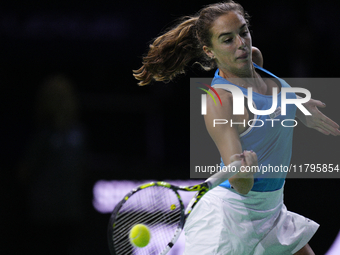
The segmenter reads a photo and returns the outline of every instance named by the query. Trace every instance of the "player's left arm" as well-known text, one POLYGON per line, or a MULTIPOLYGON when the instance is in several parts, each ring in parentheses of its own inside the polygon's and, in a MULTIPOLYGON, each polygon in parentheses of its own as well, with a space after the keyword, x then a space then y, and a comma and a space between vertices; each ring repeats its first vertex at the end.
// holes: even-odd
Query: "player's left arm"
POLYGON ((306 126, 310 128, 312 128, 322 133, 323 134, 327 135, 332 134, 330 135, 336 136, 340 135, 339 125, 335 122, 326 116, 321 112, 320 112, 318 108, 325 108, 326 106, 325 104, 318 100, 310 99, 309 101, 303 104, 303 105, 312 115, 305 116, 302 112, 297 107, 296 113, 296 117, 306 126))
MULTIPOLYGON (((340 135, 339 126, 338 124, 329 118, 319 111, 318 107, 320 108, 324 108, 327 106, 319 100, 310 99, 308 102, 303 104, 306 109, 313 115, 309 116, 304 115, 298 108, 296 112, 296 117, 307 127, 315 129, 320 132, 326 135, 332 134, 332 135, 336 136, 340 135)), ((261 52, 257 47, 252 47, 252 61, 261 67, 263 67, 263 57, 261 52)))

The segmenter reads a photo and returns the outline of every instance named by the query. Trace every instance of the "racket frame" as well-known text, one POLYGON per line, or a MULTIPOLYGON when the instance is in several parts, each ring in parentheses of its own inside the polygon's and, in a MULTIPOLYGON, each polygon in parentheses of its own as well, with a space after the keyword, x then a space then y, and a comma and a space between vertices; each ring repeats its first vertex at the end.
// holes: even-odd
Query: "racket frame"
POLYGON ((150 187, 157 186, 168 188, 174 191, 180 203, 181 211, 180 221, 175 232, 173 237, 163 250, 159 255, 165 255, 173 246, 179 237, 182 230, 184 226, 186 220, 192 211, 195 206, 205 193, 214 188, 240 171, 241 161, 234 161, 226 167, 226 171, 221 171, 215 174, 206 180, 206 181, 196 185, 190 186, 176 186, 166 182, 161 181, 159 182, 152 182, 140 185, 128 193, 115 207, 111 215, 109 222, 107 234, 108 234, 108 239, 109 247, 111 255, 116 255, 113 242, 113 234, 115 226, 114 223, 120 209, 129 198, 134 194, 139 191, 150 187), (195 195, 191 200, 184 212, 184 206, 181 198, 177 190, 186 191, 198 191, 195 195))
POLYGON ((183 229, 186 220, 189 215, 194 207, 203 195, 209 190, 211 186, 209 182, 204 182, 196 185, 190 186, 176 186, 166 182, 160 181, 162 182, 152 182, 143 184, 135 188, 128 193, 124 197, 115 207, 111 214, 108 226, 107 233, 109 248, 111 254, 115 255, 116 253, 114 245, 113 235, 115 228, 115 221, 118 215, 119 215, 119 211, 132 195, 141 190, 151 187, 157 186, 167 188, 172 190, 176 195, 180 205, 180 211, 181 213, 180 220, 174 233, 174 236, 159 255, 166 255, 173 246, 178 239, 183 229), (186 209, 185 208, 181 197, 178 192, 178 190, 191 192, 194 191, 198 191, 190 202, 186 209))

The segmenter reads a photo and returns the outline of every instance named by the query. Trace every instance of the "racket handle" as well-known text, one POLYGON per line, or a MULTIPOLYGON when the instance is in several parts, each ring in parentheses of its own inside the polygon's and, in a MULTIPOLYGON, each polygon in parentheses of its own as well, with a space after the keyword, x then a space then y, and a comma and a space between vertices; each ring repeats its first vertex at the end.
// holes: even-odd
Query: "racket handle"
POLYGON ((241 163, 241 161, 235 161, 221 169, 221 171, 215 174, 206 180, 205 182, 207 182, 209 186, 209 189, 212 189, 219 185, 228 179, 236 174, 240 171, 241 163))

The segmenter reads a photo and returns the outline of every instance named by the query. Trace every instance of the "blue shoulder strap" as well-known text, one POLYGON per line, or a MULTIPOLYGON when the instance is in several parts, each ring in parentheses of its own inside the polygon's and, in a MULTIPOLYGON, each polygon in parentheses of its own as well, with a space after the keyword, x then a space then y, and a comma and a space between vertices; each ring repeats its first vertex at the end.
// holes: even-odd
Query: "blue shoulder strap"
MULTIPOLYGON (((215 75, 215 76, 211 84, 212 86, 216 84, 232 84, 232 83, 225 79, 221 77, 216 77, 216 73, 220 70, 218 69, 217 68, 215 75)), ((254 67, 274 77, 278 79, 278 80, 282 80, 281 79, 272 73, 265 69, 261 67, 254 63, 253 62, 254 67)))
POLYGON ((225 79, 221 77, 222 78, 214 78, 212 82, 211 86, 218 84, 232 84, 232 83, 225 79))
POLYGON ((267 70, 261 67, 254 63, 253 62, 254 67, 255 67, 260 70, 278 79, 280 78, 278 77, 267 70))

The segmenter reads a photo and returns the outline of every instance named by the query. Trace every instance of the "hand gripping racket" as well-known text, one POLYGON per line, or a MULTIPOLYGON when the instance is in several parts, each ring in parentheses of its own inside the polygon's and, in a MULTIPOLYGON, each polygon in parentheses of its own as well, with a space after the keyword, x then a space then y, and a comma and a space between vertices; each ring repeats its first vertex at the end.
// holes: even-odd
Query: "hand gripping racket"
POLYGON ((109 220, 107 236, 111 255, 128 255, 132 254, 149 255, 162 255, 167 254, 179 237, 187 218, 196 204, 204 194, 240 171, 241 161, 235 161, 226 167, 221 171, 215 174, 202 183, 192 186, 175 186, 165 182, 153 182, 141 185, 137 187, 127 194, 115 207, 109 220), (143 224, 149 227, 151 234, 151 239, 149 244, 145 248, 140 248, 132 246, 129 240, 129 233, 132 227, 137 224, 143 224), (181 197, 177 190, 188 191, 198 191, 185 210, 181 197))

